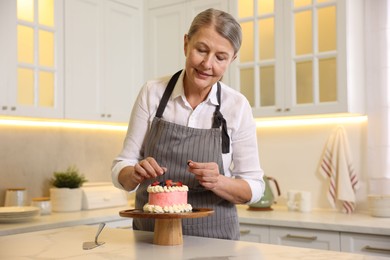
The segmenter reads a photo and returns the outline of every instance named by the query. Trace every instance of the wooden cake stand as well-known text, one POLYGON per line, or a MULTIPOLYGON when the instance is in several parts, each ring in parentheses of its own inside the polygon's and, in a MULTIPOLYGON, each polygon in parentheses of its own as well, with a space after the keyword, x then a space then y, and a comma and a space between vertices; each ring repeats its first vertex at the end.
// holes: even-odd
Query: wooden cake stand
POLYGON ((136 218, 151 218, 155 219, 154 236, 153 243, 159 245, 179 245, 183 244, 182 225, 182 218, 197 218, 209 216, 215 212, 211 209, 203 208, 199 208, 197 209, 192 209, 192 212, 176 213, 154 213, 144 212, 143 210, 137 209, 124 210, 119 212, 119 215, 123 217, 136 218))

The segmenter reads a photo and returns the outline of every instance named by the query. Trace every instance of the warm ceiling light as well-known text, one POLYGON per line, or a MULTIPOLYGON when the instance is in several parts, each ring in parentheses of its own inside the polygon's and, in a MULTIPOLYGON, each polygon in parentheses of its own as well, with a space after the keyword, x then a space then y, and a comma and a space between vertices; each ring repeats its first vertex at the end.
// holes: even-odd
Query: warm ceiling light
POLYGON ((72 121, 64 120, 56 120, 46 119, 48 120, 40 119, 30 119, 8 118, 0 118, 0 125, 16 126, 37 127, 57 127, 62 128, 85 129, 108 130, 123 131, 127 131, 127 125, 119 124, 112 123, 112 124, 107 123, 87 122, 72 121))
MULTIPOLYGON (((0 117, 0 125, 35 127, 58 127, 62 128, 85 129, 107 130, 122 131, 127 131, 127 124, 122 124, 93 122, 77 121, 63 120, 41 119, 17 118, 0 117)), ((288 117, 278 118, 256 119, 256 125, 258 128, 267 127, 297 126, 319 125, 334 124, 362 123, 367 121, 367 116, 357 115, 351 116, 344 116, 300 117, 288 117)))
POLYGON ((272 127, 293 126, 303 126, 316 125, 337 124, 360 123, 367 121, 367 116, 358 115, 346 116, 331 116, 327 116, 307 117, 286 117, 282 118, 264 119, 256 119, 256 125, 258 128, 267 127, 272 127))

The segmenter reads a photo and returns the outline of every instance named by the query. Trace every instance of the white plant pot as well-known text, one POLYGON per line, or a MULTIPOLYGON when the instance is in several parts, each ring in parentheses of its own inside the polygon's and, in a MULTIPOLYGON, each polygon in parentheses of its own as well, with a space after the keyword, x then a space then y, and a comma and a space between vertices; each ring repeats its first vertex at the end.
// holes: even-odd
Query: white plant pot
POLYGON ((71 188, 50 188, 50 198, 52 206, 52 211, 57 212, 63 212, 80 211, 82 207, 82 192, 81 188, 69 189, 71 188))

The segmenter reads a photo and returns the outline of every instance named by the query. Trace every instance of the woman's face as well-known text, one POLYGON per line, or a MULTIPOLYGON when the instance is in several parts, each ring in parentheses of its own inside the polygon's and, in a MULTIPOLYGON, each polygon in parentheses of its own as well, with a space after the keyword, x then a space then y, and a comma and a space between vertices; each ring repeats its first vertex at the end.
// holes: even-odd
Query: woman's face
POLYGON ((186 78, 185 82, 191 85, 185 87, 195 87, 201 90, 213 86, 216 82, 220 80, 231 62, 235 59, 234 50, 230 42, 225 38, 219 35, 212 26, 202 28, 198 31, 189 39, 187 35, 185 37, 184 44, 184 48, 186 59, 186 63, 185 67, 186 71, 186 78))

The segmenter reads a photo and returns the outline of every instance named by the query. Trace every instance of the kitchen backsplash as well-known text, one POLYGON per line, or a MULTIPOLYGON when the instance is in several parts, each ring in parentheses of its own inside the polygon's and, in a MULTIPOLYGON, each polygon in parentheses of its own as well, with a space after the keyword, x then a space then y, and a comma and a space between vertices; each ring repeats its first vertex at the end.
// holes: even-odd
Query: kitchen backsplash
POLYGON ((6 188, 25 187, 28 191, 29 197, 49 196, 49 180, 52 176, 54 171, 65 170, 68 166, 73 165, 77 166, 90 182, 96 182, 111 181, 110 169, 113 158, 120 152, 125 134, 123 131, 107 130, 78 129, 31 127, 1 126, 0 131, 0 141, 1 145, 0 154, 0 173, 1 177, 0 186, 0 205, 3 205, 5 192, 6 188))
MULTIPOLYGON (((0 188, 0 205, 3 205, 6 188, 24 187, 28 189, 29 198, 49 195, 49 180, 53 172, 66 169, 70 165, 76 165, 90 182, 111 181, 110 167, 113 159, 121 150, 125 133, 122 131, 33 127, 1 126, 0 133, 0 141, 1 145, 0 154, 1 175, 0 188)), ((327 181, 317 171, 321 155, 327 139, 337 125, 328 124, 326 125, 267 127, 258 128, 258 137, 260 160, 266 175, 274 177, 278 181, 282 194, 277 200, 278 205, 286 205, 286 194, 289 189, 311 191, 313 208, 319 208, 330 209, 326 196, 327 181)), ((365 122, 344 124, 349 139, 355 168, 360 179, 360 188, 357 193, 358 204, 356 209, 364 211, 368 209, 367 202, 368 172, 366 168, 367 140, 366 132, 367 126, 365 122)))

